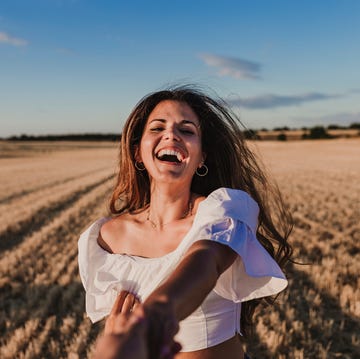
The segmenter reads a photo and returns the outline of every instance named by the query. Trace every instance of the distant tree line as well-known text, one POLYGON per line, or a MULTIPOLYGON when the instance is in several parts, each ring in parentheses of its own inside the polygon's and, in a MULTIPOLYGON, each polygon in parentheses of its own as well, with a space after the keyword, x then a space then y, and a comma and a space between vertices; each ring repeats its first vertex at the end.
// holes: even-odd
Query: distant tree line
MULTIPOLYGON (((303 127, 300 129, 304 131, 302 135, 302 139, 326 139, 335 138, 339 136, 329 134, 328 130, 346 130, 353 129, 360 130, 360 126, 360 123, 354 123, 346 127, 338 125, 330 125, 326 127, 322 126, 315 126, 311 128, 303 127)), ((271 131, 281 132, 277 136, 277 140, 281 141, 285 141, 288 139, 286 133, 286 132, 291 131, 295 131, 299 129, 292 129, 286 126, 283 127, 276 127, 271 131)), ((243 134, 246 139, 253 140, 261 140, 261 136, 259 135, 257 130, 249 129, 243 131, 243 134)), ((266 132, 270 130, 263 128, 259 131, 266 132)), ((360 132, 359 130, 358 134, 360 137, 360 132)))
POLYGON ((76 134, 54 135, 42 135, 36 136, 23 134, 19 136, 13 136, 6 138, 6 140, 17 141, 118 141, 122 135, 118 134, 105 134, 95 133, 93 134, 76 134))
MULTIPOLYGON (((353 123, 348 126, 343 126, 339 125, 331 124, 325 127, 323 126, 314 126, 317 127, 323 127, 328 130, 341 129, 345 129, 343 130, 350 129, 360 129, 360 123, 353 123)), ((289 128, 288 126, 284 126, 282 127, 276 127, 271 130, 272 131, 284 131, 282 132, 298 130, 298 128, 289 128)), ((260 131, 265 131, 263 132, 270 131, 270 130, 266 128, 261 128, 260 131)), ((301 130, 307 130, 312 129, 307 127, 302 127, 301 130)))

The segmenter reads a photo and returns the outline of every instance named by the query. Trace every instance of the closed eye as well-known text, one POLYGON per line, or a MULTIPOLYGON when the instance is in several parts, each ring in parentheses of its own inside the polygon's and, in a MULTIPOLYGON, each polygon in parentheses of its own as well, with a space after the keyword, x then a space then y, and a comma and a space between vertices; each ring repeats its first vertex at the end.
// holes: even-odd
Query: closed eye
POLYGON ((153 127, 155 128, 150 128, 150 131, 153 132, 160 132, 165 129, 161 127, 153 127))
POLYGON ((186 135, 194 135, 194 131, 189 129, 180 129, 180 132, 186 135))

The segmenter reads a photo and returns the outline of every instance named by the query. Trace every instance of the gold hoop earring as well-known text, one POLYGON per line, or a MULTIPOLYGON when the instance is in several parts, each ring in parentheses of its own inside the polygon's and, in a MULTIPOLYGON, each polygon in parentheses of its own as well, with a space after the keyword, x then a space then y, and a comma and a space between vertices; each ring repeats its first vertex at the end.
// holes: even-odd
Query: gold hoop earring
POLYGON ((208 171, 208 167, 204 164, 203 163, 201 167, 196 169, 196 172, 195 172, 198 176, 203 177, 207 175, 209 170, 208 171), (200 168, 201 170, 199 173, 200 168))
POLYGON ((141 162, 139 162, 135 161, 134 165, 137 170, 140 171, 144 171, 146 169, 143 163, 141 162))

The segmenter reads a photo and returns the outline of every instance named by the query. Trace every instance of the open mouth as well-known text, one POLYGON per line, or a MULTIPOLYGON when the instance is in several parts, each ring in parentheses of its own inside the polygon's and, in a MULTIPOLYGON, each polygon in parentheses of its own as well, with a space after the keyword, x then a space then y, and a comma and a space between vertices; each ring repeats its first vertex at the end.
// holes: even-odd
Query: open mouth
POLYGON ((156 154, 156 158, 160 160, 160 161, 176 163, 177 164, 181 164, 184 159, 184 155, 180 152, 176 150, 175 150, 163 149, 165 150, 161 150, 156 154))

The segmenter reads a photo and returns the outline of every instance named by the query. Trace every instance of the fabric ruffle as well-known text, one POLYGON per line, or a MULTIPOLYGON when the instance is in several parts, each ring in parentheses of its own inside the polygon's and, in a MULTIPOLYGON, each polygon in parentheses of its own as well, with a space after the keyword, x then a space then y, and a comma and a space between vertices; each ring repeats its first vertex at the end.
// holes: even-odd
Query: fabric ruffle
POLYGON ((274 295, 283 290, 287 285, 287 280, 277 263, 260 243, 256 237, 257 223, 259 209, 257 203, 245 192, 237 190, 222 188, 211 193, 205 202, 200 203, 201 215, 196 226, 199 230, 193 235, 198 239, 205 239, 212 240, 230 247, 239 255, 233 264, 220 276, 214 289, 216 293, 235 302, 242 302, 257 298, 274 295), (207 222, 205 218, 211 218, 212 222, 207 222))

